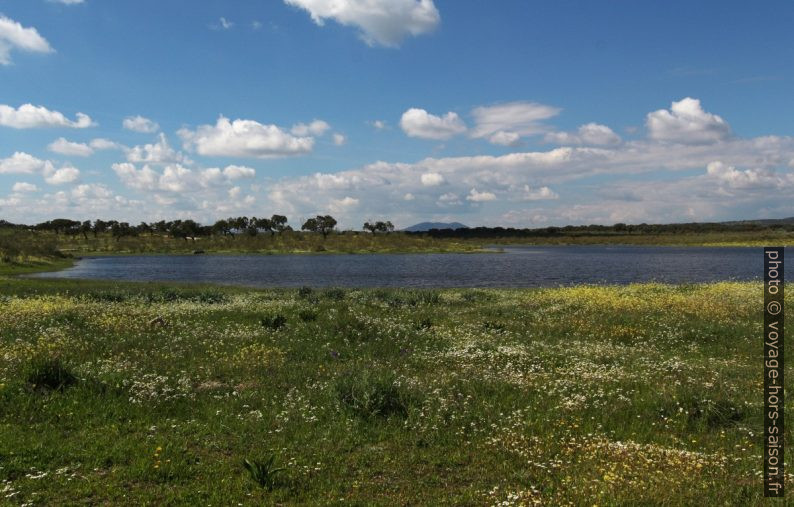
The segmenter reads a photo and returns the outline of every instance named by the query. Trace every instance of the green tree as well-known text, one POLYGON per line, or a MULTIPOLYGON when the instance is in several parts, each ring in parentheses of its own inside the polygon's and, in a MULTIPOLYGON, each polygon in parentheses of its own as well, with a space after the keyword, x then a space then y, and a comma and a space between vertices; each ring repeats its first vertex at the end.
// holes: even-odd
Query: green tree
POLYGON ((87 233, 91 231, 92 229, 91 220, 87 220, 82 222, 78 229, 79 233, 83 233, 84 239, 88 239, 87 233))
POLYGON ((301 228, 303 230, 313 232, 318 232, 318 223, 316 218, 308 218, 304 223, 301 228))
POLYGON ((274 228, 272 220, 267 218, 252 218, 251 221, 256 230, 264 232, 270 232, 272 236, 274 233, 274 228))
POLYGON ((271 216, 270 220, 272 228, 271 231, 271 235, 275 234, 275 232, 281 233, 289 228, 287 224, 287 217, 285 216, 275 214, 271 216))
POLYGON ((324 240, 328 234, 332 231, 337 224, 337 222, 332 216, 328 215, 322 216, 319 215, 314 218, 310 218, 303 224, 302 229, 314 232, 318 232, 322 234, 324 240))
POLYGON ((111 233, 114 238, 118 241, 123 237, 128 236, 132 236, 135 232, 133 228, 126 222, 121 222, 121 223, 114 221, 111 227, 111 233))
POLYGON ((215 222, 211 229, 214 234, 220 234, 224 236, 230 236, 234 239, 234 235, 232 232, 231 227, 228 220, 222 219, 215 222))
POLYGON ((100 219, 95 219, 91 229, 95 238, 97 237, 99 233, 105 233, 108 229, 108 223, 100 219))

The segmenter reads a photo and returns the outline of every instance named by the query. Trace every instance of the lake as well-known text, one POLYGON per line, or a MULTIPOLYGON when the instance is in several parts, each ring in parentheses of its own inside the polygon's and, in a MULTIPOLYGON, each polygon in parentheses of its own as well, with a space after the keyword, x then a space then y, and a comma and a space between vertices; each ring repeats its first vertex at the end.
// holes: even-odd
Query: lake
MULTIPOLYGON (((550 246, 546 247, 504 247, 502 253, 455 254, 415 254, 229 255, 150 255, 91 257, 81 259, 71 268, 57 272, 37 274, 33 277, 135 281, 195 282, 260 287, 402 287, 425 288, 460 287, 543 287, 578 284, 621 284, 651 281, 674 283, 690 283, 729 280, 753 280, 762 278, 763 254, 762 248, 606 246, 550 246)), ((789 268, 786 272, 789 281, 793 270, 789 268)))

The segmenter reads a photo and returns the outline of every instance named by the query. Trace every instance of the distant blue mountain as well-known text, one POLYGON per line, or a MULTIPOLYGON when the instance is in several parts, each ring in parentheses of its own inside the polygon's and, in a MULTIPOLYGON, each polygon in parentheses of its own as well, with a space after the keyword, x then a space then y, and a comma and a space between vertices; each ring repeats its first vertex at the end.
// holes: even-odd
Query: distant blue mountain
POLYGON ((469 227, 459 222, 446 223, 442 222, 423 222, 411 226, 402 230, 409 232, 421 232, 428 231, 432 229, 458 229, 462 228, 465 229, 469 227))

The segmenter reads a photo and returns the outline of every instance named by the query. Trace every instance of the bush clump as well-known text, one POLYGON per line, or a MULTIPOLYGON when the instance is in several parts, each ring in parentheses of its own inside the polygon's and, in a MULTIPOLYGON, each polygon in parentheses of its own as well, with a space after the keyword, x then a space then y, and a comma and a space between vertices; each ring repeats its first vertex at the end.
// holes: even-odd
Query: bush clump
POLYGON ((65 363, 60 356, 41 356, 33 359, 30 364, 27 371, 26 379, 31 388, 38 391, 61 391, 77 383, 77 378, 65 363))
POLYGON ((209 290, 205 290, 200 292, 191 298, 193 300, 201 303, 208 304, 219 304, 224 303, 228 301, 228 297, 224 294, 218 291, 209 290))
POLYGON ((145 295, 145 300, 150 303, 166 303, 187 301, 190 302, 196 302, 206 304, 218 304, 228 302, 228 297, 224 293, 214 290, 204 290, 196 292, 188 291, 180 291, 167 288, 158 291, 149 293, 145 295))
POLYGON ((260 319, 260 323, 262 326, 272 330, 276 330, 280 329, 286 325, 287 321, 286 317, 280 313, 275 315, 271 315, 265 316, 260 319))
POLYGON ((712 429, 734 426, 746 419, 748 414, 746 408, 721 395, 717 395, 714 399, 705 399, 693 394, 676 400, 668 401, 662 405, 659 411, 660 415, 671 417, 682 412, 686 415, 686 423, 691 428, 701 426, 712 429))
POLYGON ((411 306, 428 305, 435 305, 439 303, 441 299, 439 293, 434 290, 413 290, 408 292, 406 299, 407 304, 411 306))
POLYGON ((330 300, 340 301, 345 299, 346 294, 344 290, 340 288, 331 288, 323 291, 323 297, 330 300))
POLYGON ((298 316, 302 321, 307 322, 314 321, 316 320, 318 316, 317 312, 310 310, 302 310, 298 312, 298 316))
POLYGON ((101 290, 97 291, 86 292, 83 296, 85 300, 93 302, 101 302, 118 303, 128 301, 132 296, 129 292, 121 290, 101 290))
POLYGON ((414 396, 400 384, 397 378, 393 373, 367 369, 361 371, 344 373, 337 379, 334 388, 338 400, 343 407, 364 420, 385 419, 394 416, 403 418, 407 417, 410 406, 414 405, 414 396))

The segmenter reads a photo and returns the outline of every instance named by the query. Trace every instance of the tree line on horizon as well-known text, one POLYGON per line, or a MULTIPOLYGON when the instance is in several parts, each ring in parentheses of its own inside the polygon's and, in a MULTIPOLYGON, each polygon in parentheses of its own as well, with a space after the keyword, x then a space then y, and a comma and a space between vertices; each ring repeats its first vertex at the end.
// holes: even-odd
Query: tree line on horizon
POLYGON ((713 232, 752 232, 780 230, 794 233, 794 217, 789 219, 760 221, 720 222, 702 222, 663 224, 633 224, 617 223, 613 225, 600 225, 596 224, 573 226, 534 228, 479 227, 450 229, 431 229, 423 233, 435 238, 476 239, 497 238, 543 237, 589 235, 645 235, 668 234, 697 234, 713 232))
MULTIPOLYGON (((184 239, 216 235, 233 238, 239 235, 252 237, 262 234, 274 235, 294 230, 288 223, 287 216, 275 214, 268 218, 248 217, 244 216, 221 219, 210 225, 204 225, 191 219, 163 220, 148 223, 143 221, 136 225, 115 220, 104 220, 100 219, 80 221, 62 218, 55 219, 39 223, 32 226, 11 223, 0 219, 0 228, 22 229, 36 231, 46 231, 58 234, 77 236, 81 235, 86 239, 91 235, 97 238, 100 234, 109 233, 119 241, 122 237, 159 234, 184 239)), ((323 234, 323 239, 336 229, 338 221, 330 215, 318 215, 304 221, 301 227, 301 231, 323 234)), ((389 221, 380 221, 374 222, 366 221, 361 230, 375 234, 379 232, 394 232, 394 225, 389 221)))
MULTIPOLYGON (((211 225, 203 225, 191 219, 150 222, 141 222, 137 225, 111 220, 78 221, 64 218, 55 219, 32 225, 16 224, 0 219, 0 228, 52 232, 65 235, 83 235, 87 240, 89 235, 96 237, 100 234, 109 233, 118 240, 127 236, 138 236, 144 234, 159 234, 184 239, 213 236, 214 235, 233 238, 240 235, 252 237, 262 234, 274 235, 294 230, 289 224, 286 216, 275 214, 269 218, 245 217, 234 217, 218 220, 211 225)), ((432 229, 425 231, 399 231, 407 235, 426 235, 433 238, 468 239, 543 237, 574 235, 634 235, 721 232, 751 232, 780 230, 794 233, 794 217, 789 219, 727 222, 702 222, 663 224, 642 224, 587 225, 537 228, 487 227, 432 229)), ((322 234, 323 239, 336 230, 337 220, 330 215, 318 215, 303 221, 300 231, 322 234)), ((395 228, 391 221, 366 221, 361 230, 374 234, 395 232, 395 228)))

